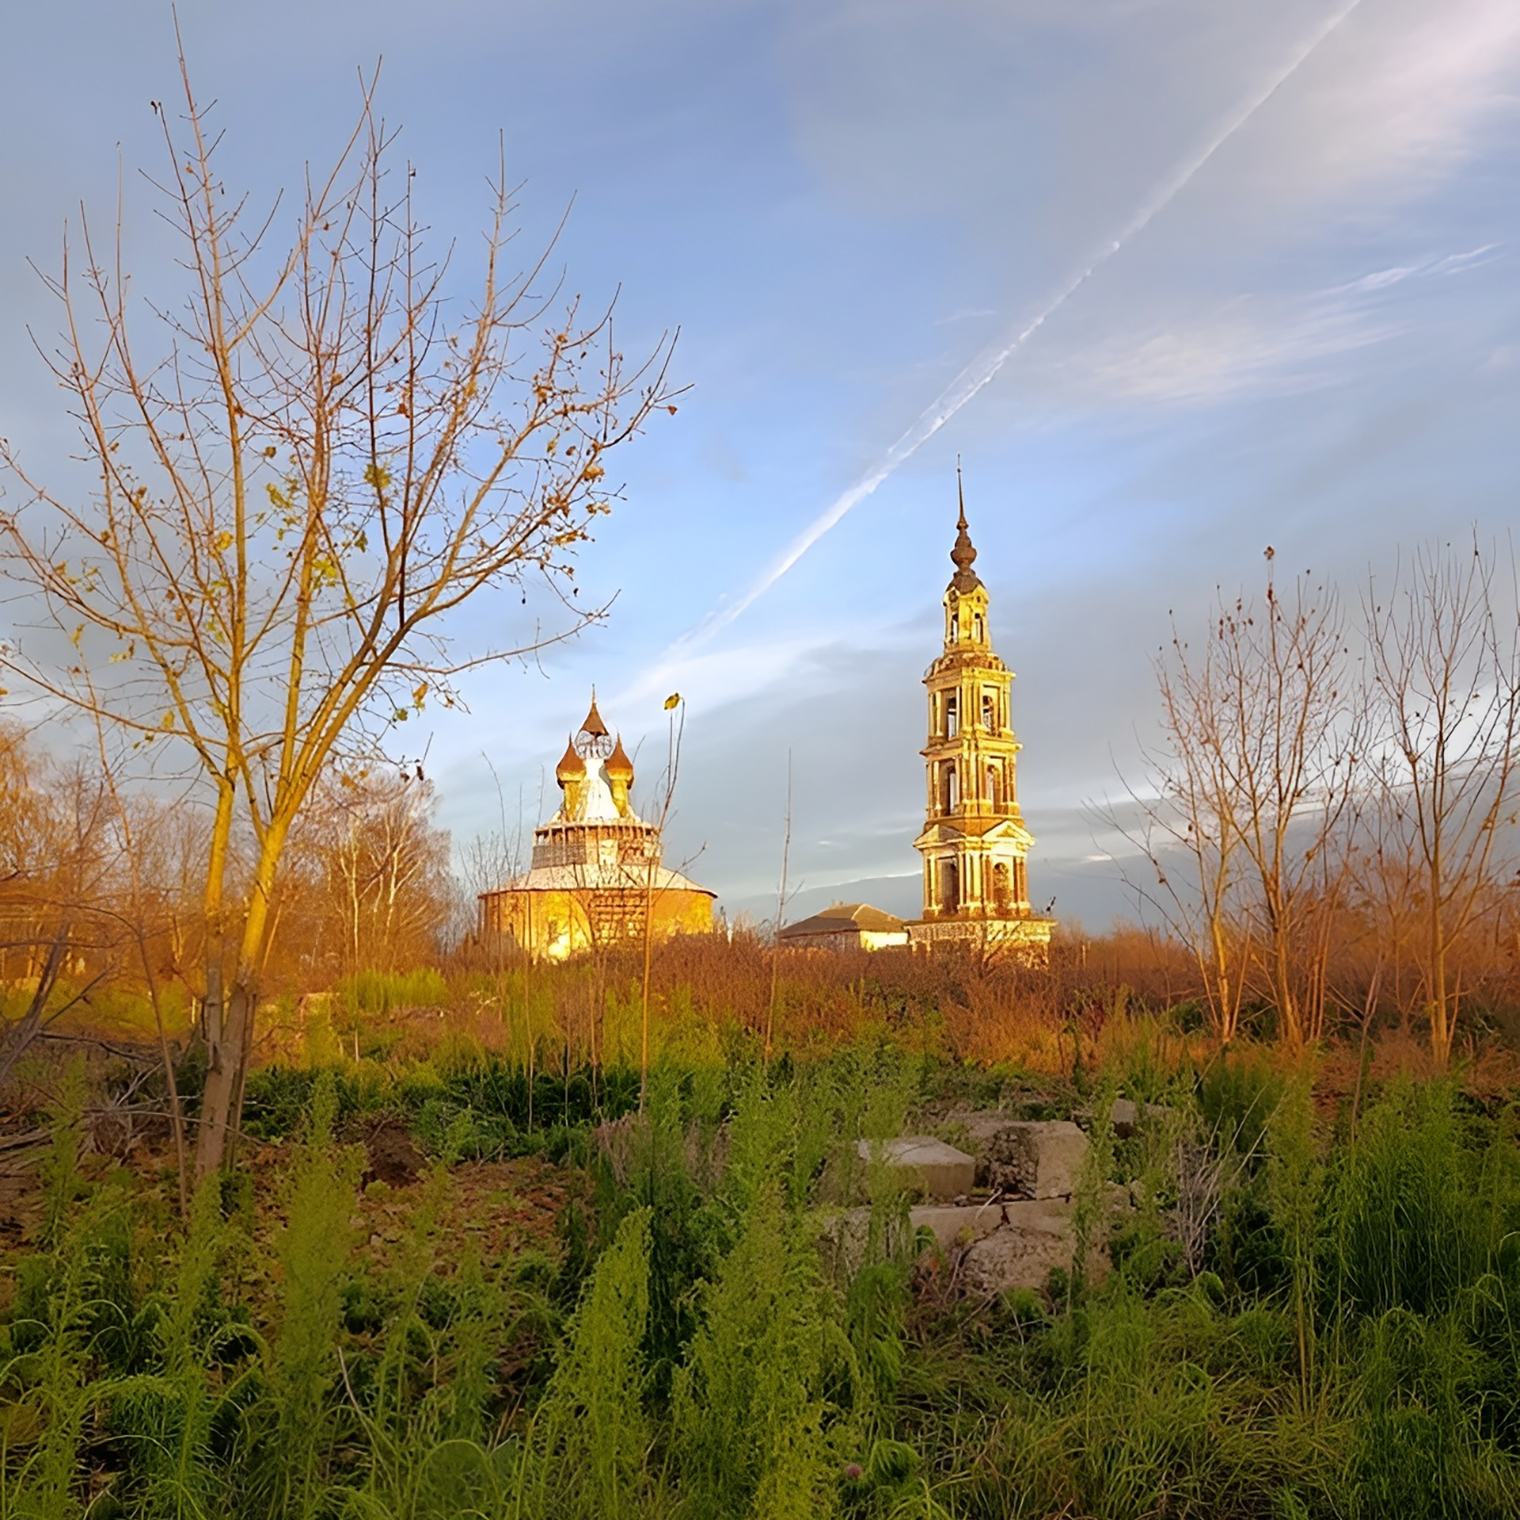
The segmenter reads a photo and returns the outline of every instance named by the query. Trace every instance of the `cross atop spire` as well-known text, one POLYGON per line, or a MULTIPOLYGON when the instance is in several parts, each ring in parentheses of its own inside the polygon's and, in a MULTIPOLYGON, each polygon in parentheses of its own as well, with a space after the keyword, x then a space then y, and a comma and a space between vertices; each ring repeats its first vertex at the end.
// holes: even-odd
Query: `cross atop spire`
POLYGON ((957 479, 959 510, 957 524, 958 534, 950 556, 956 567, 956 571, 950 583, 952 589, 961 593, 968 592, 982 585, 972 566, 977 557, 977 551, 971 541, 965 512, 963 486, 959 456, 957 460, 957 479))

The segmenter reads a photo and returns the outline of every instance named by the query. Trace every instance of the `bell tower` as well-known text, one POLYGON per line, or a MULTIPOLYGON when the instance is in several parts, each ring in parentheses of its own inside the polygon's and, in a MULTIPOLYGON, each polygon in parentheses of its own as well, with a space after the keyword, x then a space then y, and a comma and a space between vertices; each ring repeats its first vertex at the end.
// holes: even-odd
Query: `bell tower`
POLYGON ((923 916, 909 928, 914 945, 958 940, 990 946, 1016 946, 1027 959, 1044 961, 1053 922, 1033 913, 1028 894, 1027 855, 1035 841, 1025 826, 1017 798, 1016 767, 1020 745, 1011 726, 1010 697, 1013 673, 992 649, 988 591, 973 567, 978 554, 970 539, 961 490, 955 543, 950 556, 955 568, 944 596, 944 646, 923 679, 928 695, 928 740, 922 752, 926 765, 926 823, 914 846, 923 856, 923 916))

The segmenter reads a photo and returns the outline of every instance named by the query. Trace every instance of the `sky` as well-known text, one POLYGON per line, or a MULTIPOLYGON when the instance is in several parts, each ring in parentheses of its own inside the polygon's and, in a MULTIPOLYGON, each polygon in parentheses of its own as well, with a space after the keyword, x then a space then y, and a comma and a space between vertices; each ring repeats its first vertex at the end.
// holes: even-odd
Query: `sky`
MULTIPOLYGON (((457 847, 489 829, 530 829, 556 805, 553 765, 595 691, 647 781, 665 763, 668 693, 685 697, 684 745, 666 856, 717 892, 728 915, 774 916, 790 800, 789 918, 846 898, 910 915, 918 907, 925 668, 938 652, 960 458, 996 648, 1014 670, 1022 806, 1033 835, 1031 897, 1094 931, 1136 910, 1106 807, 1143 781, 1157 722, 1153 662, 1176 626, 1203 631, 1213 597, 1260 585, 1268 544, 1279 569, 1333 578, 1348 598, 1417 543, 1473 531, 1502 542, 1520 525, 1520 7, 1511 0, 910 0, 430 0, 268 0, 258 8, 182 0, 178 20, 199 92, 216 98, 225 173, 265 200, 339 147, 357 112, 360 72, 380 64, 379 105, 406 152, 423 218, 465 267, 488 212, 487 180, 504 146, 526 250, 570 213, 553 258, 589 306, 616 301, 621 346, 634 355, 679 329, 672 375, 690 391, 614 462, 623 497, 578 561, 582 598, 612 603, 605 623, 531 661, 469 676, 465 712, 427 714, 427 768, 457 847)), ((0 50, 0 432, 44 472, 71 452, 70 422, 32 344, 57 323, 34 268, 56 270, 63 229, 83 205, 108 225, 122 178, 128 259, 150 294, 169 247, 140 173, 163 162, 149 101, 173 97, 174 14, 155 0, 11 1, 0 50)), ((513 615, 508 596, 471 605, 455 629, 461 647, 484 646, 513 615)))

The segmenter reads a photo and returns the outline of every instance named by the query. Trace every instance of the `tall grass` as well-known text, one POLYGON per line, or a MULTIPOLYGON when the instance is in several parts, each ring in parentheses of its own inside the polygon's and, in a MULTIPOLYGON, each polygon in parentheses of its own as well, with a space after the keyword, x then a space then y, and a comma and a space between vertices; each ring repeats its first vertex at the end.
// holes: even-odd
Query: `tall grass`
POLYGON ((1371 1084, 1354 1123, 1335 1091, 1238 1050, 1202 1071, 1144 1031, 1100 1057, 1085 1100, 1068 1083, 939 1068, 876 1038, 825 1058, 656 1066, 645 1110, 609 1111, 615 1086, 603 1071, 600 1102, 560 1103, 557 1171, 538 1159, 501 1177, 558 1178, 565 1195, 557 1253, 479 1251, 453 1221, 459 1147, 444 1148, 409 1194, 361 1197, 356 1135, 374 1118, 527 1137, 527 1074, 486 1052, 401 1068, 384 1084, 350 1062, 323 1074, 284 1073, 259 1101, 288 1113, 261 1164, 276 1180, 255 1197, 204 1187, 181 1227, 172 1200, 87 1153, 78 1080, 59 1097, 33 1243, 11 1254, 12 1293, 0 1327, 0 1517, 389 1520, 840 1516, 842 1520, 1185 1516, 1251 1520, 1507 1516, 1520 1511, 1520 1153, 1515 1109, 1471 1098, 1456 1081, 1371 1084), (869 1144, 923 1123, 922 1102, 977 1092, 1084 1119, 1092 1143, 1073 1213, 1079 1269, 1045 1290, 972 1301, 914 1262, 919 1250, 897 1181, 869 1144), (1182 1170, 1213 1158, 1219 1189, 1201 1241, 1180 1249, 1182 1170), (1123 1141, 1109 1132, 1109 1102, 1119 1090, 1166 1102, 1123 1141), (354 1218, 363 1211, 383 1237, 383 1260, 359 1247, 354 1218))
POLYGON ((595 1520, 614 1515, 633 1520, 650 1512, 651 1483, 647 1462, 651 1434, 643 1410, 644 1373, 643 1344, 649 1308, 648 1281, 649 1212, 641 1209, 623 1219, 612 1245, 601 1257, 569 1329, 564 1349, 535 1419, 523 1457, 518 1488, 519 1512, 536 1520, 595 1520))
POLYGON ((825 1381, 848 1362, 848 1345, 839 1334, 837 1306, 830 1302, 814 1247, 783 1207, 777 1182, 760 1183, 747 1209, 742 1232, 702 1300, 702 1320, 674 1386, 672 1443, 686 1512, 696 1520, 796 1520, 833 1513, 837 1490, 830 1480, 825 1381))
POLYGON ((220 1414, 235 1406, 241 1377, 236 1372, 224 1383, 207 1374, 221 1362, 229 1332, 210 1315, 220 1261, 227 1247, 227 1233, 221 1214, 221 1179, 212 1177, 197 1188, 171 1288, 156 1324, 158 1367, 123 1382, 114 1404, 113 1423, 127 1439, 134 1507, 145 1520, 206 1520, 229 1509, 225 1470, 217 1458, 215 1431, 220 1414))

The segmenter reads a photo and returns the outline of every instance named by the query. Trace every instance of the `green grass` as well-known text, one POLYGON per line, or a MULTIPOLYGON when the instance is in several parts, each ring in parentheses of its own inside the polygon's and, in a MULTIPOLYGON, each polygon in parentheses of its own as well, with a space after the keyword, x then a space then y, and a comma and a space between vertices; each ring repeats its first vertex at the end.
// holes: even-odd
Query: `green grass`
POLYGON ((376 1071, 354 1062, 322 1073, 265 1071, 249 1089, 249 1117, 282 1145, 268 1196, 204 1187, 185 1224, 144 1180, 89 1162, 80 1149, 81 1077, 62 1084, 36 1237, 5 1258, 12 1291, 0 1330, 0 1517, 347 1517, 674 1517, 678 1520, 1200 1516, 1256 1520, 1506 1516, 1520 1511, 1520 1150, 1515 1109, 1479 1106, 1450 1081, 1364 1091, 1356 1122, 1246 1050, 1196 1076, 1137 1046, 1132 1063, 1091 1074, 1086 1103, 1095 1114, 1121 1089, 1171 1106, 1122 1143, 1097 1134, 1077 1213, 1090 1258, 1102 1259, 1116 1183, 1133 1196, 1107 1276, 975 1303, 916 1278, 905 1207, 885 1169, 859 1162, 853 1142, 898 1133, 921 1101, 976 1086, 1068 1108, 1073 1095, 933 1069, 874 1044, 818 1061, 658 1068, 642 1113, 630 1073, 542 1076, 481 1055, 376 1071), (490 1255, 440 1225, 461 1158, 556 1154, 569 1185, 554 1259, 528 1249, 490 1255), (362 1126, 382 1113, 408 1123, 435 1157, 380 1254, 355 1229, 362 1126), (1206 1157, 1221 1157, 1222 1192, 1191 1262, 1174 1237, 1176 1204, 1206 1157), (872 1204, 850 1268, 819 1246, 820 1224, 860 1189, 872 1204))

